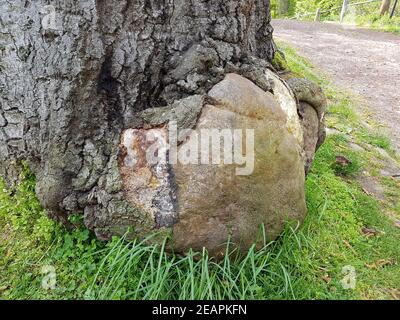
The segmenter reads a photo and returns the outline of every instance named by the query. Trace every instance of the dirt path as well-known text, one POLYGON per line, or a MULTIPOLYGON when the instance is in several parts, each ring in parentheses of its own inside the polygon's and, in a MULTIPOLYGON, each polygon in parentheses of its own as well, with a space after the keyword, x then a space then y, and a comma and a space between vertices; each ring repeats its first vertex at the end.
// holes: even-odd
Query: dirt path
POLYGON ((350 89, 364 97, 373 115, 377 121, 388 127, 391 138, 398 152, 400 152, 400 37, 392 34, 357 28, 357 29, 342 26, 337 24, 325 23, 303 22, 288 20, 274 20, 272 24, 275 30, 275 36, 294 46, 301 54, 309 59, 316 65, 331 75, 334 81, 345 88, 350 89))

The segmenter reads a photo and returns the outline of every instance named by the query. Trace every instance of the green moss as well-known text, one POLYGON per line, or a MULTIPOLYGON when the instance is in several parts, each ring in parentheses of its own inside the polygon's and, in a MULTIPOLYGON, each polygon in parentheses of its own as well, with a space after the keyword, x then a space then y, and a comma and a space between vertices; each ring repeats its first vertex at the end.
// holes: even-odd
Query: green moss
POLYGON ((273 67, 277 70, 287 70, 288 68, 287 62, 286 62, 284 54, 280 51, 278 50, 275 54, 273 59, 272 62, 273 67))

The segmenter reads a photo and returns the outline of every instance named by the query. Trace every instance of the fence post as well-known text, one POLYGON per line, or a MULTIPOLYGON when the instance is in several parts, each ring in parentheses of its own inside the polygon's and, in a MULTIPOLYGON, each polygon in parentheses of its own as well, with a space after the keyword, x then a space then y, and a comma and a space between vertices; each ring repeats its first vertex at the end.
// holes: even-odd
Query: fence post
POLYGON ((394 15, 398 1, 399 0, 395 0, 392 10, 390 16, 391 19, 394 15))
POLYGON ((321 8, 318 8, 316 12, 314 21, 320 21, 321 13, 321 8))
POLYGON ((343 3, 340 16, 340 23, 342 23, 347 10, 348 4, 348 0, 343 0, 343 3))

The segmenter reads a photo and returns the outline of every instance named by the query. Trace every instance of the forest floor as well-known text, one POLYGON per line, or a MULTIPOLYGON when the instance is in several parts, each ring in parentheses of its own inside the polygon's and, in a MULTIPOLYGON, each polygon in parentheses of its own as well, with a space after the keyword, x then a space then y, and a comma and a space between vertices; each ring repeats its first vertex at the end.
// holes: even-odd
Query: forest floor
POLYGON ((273 20, 274 36, 284 41, 295 47, 301 55, 307 58, 315 65, 327 73, 335 83, 342 87, 350 89, 362 97, 367 108, 373 119, 387 127, 387 133, 398 152, 400 151, 400 42, 400 36, 385 32, 381 32, 347 25, 289 20, 273 20))

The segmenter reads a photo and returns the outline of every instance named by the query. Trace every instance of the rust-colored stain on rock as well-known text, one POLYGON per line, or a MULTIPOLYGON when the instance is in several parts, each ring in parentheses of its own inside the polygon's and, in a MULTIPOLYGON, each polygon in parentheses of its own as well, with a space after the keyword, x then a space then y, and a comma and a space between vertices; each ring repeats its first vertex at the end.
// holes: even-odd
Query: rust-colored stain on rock
POLYGON ((156 128, 154 129, 129 129, 124 131, 121 138, 119 163, 120 171, 124 185, 124 189, 127 200, 139 207, 152 216, 155 222, 155 227, 164 227, 171 226, 177 220, 176 199, 173 174, 170 166, 166 160, 168 151, 167 130, 164 128, 156 128))

